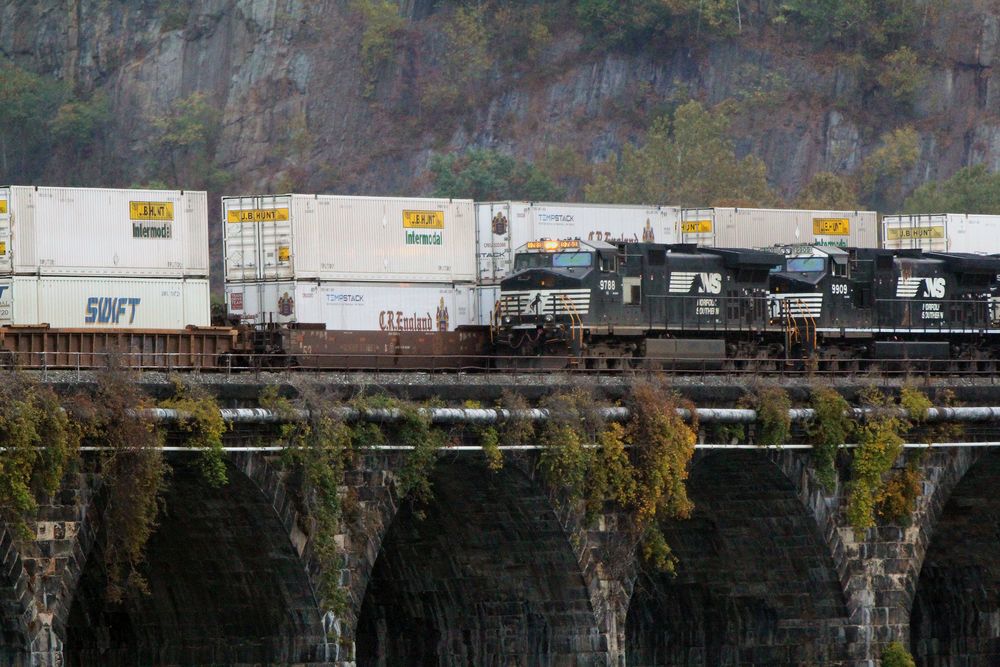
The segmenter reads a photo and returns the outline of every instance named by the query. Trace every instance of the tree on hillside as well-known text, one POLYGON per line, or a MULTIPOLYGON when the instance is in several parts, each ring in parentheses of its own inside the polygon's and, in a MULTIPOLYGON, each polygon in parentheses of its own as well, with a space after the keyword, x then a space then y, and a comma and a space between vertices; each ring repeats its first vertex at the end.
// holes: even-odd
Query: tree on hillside
POLYGON ((762 206, 775 204, 777 198, 767 185, 765 164, 753 155, 737 160, 733 143, 728 135, 730 124, 724 113, 707 110, 698 102, 692 101, 678 107, 672 120, 665 116, 657 119, 649 130, 646 144, 640 147, 625 146, 620 160, 613 159, 606 164, 586 191, 588 201, 615 203, 637 203, 694 206, 721 205, 762 206))
POLYGON ((52 170, 62 183, 69 185, 83 185, 103 177, 108 130, 112 122, 110 102, 104 93, 95 93, 88 99, 71 99, 60 106, 51 123, 51 132, 56 145, 54 153, 60 158, 52 170))
POLYGON ((854 210, 858 208, 858 200, 856 186, 850 178, 828 172, 821 172, 816 174, 799 194, 795 202, 796 207, 807 209, 827 209, 854 210))
POLYGON ((203 93, 194 93, 188 97, 175 101, 164 115, 149 119, 155 135, 150 144, 150 167, 153 178, 169 183, 172 187, 189 188, 218 189, 224 185, 227 175, 214 164, 215 153, 221 133, 222 113, 210 104, 203 93))
POLYGON ((511 199, 535 201, 549 201, 562 199, 564 192, 554 184, 550 178, 533 165, 495 151, 486 149, 473 149, 462 155, 453 154, 432 156, 430 168, 434 183, 433 197, 470 198, 480 201, 511 199))
POLYGON ((972 213, 1000 215, 1000 173, 990 173, 983 164, 960 169, 950 178, 942 182, 931 182, 918 187, 906 201, 904 207, 905 213, 972 213))
POLYGON ((4 183, 29 182, 38 176, 45 166, 52 142, 49 126, 65 96, 64 86, 54 79, 29 72, 10 63, 0 65, 0 135, 0 174, 4 183))
POLYGON ((877 210, 887 212, 895 212, 899 210, 906 195, 906 177, 916 164, 920 154, 919 135, 912 127, 906 126, 883 134, 880 140, 881 145, 864 160, 860 174, 860 190, 865 203, 877 210))

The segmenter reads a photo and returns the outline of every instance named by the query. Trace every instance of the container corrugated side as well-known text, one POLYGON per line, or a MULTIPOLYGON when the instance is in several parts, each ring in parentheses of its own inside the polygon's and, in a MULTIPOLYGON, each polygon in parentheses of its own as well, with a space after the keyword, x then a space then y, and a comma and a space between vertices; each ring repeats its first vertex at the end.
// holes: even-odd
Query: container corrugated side
POLYGON ((952 252, 964 252, 982 254, 1000 253, 1000 216, 980 214, 921 214, 885 216, 882 222, 882 246, 889 249, 920 248, 925 251, 952 252))
POLYGON ((14 186, 2 189, 8 201, 11 263, 10 272, 17 274, 94 276, 163 277, 207 277, 209 270, 207 216, 207 195, 203 192, 14 186))
POLYGON ((228 280, 268 279, 273 280, 309 279, 363 281, 474 282, 476 278, 474 210, 471 200, 424 199, 294 194, 285 196, 223 198, 223 207, 226 229, 226 268, 228 280), (247 222, 228 222, 240 218, 240 210, 247 222))
POLYGON ((505 201, 476 204, 477 256, 479 284, 496 284, 511 273, 514 251, 527 242, 544 238, 560 239, 571 238, 612 241, 622 240, 672 243, 677 241, 677 226, 681 211, 679 207, 656 207, 568 203, 538 203, 505 201))
POLYGON ((855 211, 733 208, 714 207, 716 208, 684 209, 680 225, 680 238, 682 242, 708 246, 764 248, 776 245, 809 244, 860 247, 878 247, 878 219, 875 211, 855 211))
POLYGON ((456 286, 413 283, 366 283, 346 282, 277 281, 273 282, 233 283, 226 284, 226 300, 229 313, 247 323, 299 323, 322 324, 329 330, 374 331, 450 331, 459 326, 476 324, 476 295, 473 286, 462 285, 456 286))
POLYGON ((13 276, 0 279, 0 325, 34 325, 47 324, 54 328, 182 329, 188 326, 208 326, 210 322, 209 284, 207 279, 55 277, 13 276))

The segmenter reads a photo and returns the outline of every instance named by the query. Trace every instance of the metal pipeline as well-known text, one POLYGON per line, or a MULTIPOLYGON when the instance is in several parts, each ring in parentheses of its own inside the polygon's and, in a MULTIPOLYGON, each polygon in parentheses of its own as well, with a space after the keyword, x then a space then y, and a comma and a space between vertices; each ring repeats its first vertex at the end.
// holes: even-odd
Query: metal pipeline
MULTIPOLYGON (((537 422, 549 419, 549 410, 541 408, 515 410, 484 408, 416 408, 419 413, 429 416, 433 424, 488 424, 502 422, 513 418, 537 422)), ((262 424, 309 420, 310 411, 298 409, 283 413, 261 408, 225 408, 220 410, 223 420, 232 424, 262 424)), ((984 407, 931 407, 922 421, 1000 422, 1000 406, 984 407)), ((329 409, 330 416, 347 421, 365 421, 379 423, 400 422, 405 416, 403 411, 391 408, 374 408, 361 410, 347 407, 329 409)), ((754 423, 757 419, 757 412, 751 409, 709 408, 696 408, 694 412, 701 423, 754 423)), ((156 422, 173 422, 186 416, 177 410, 162 408, 150 408, 142 412, 156 422)), ((626 421, 630 414, 629 409, 624 407, 604 407, 597 410, 599 416, 610 421, 626 421)), ((808 421, 815 416, 815 410, 808 408, 793 408, 788 411, 792 422, 808 421)), ((878 410, 868 408, 851 408, 851 416, 862 420, 878 410)), ((691 410, 679 408, 676 413, 684 419, 691 419, 691 410)), ((905 417, 911 416, 904 408, 891 409, 890 413, 905 417)))

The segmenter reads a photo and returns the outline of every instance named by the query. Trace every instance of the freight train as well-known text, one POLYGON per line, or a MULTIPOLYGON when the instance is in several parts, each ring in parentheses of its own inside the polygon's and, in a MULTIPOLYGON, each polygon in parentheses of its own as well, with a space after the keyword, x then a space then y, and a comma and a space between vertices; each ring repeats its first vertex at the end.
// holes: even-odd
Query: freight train
POLYGON ((822 246, 783 246, 770 251, 700 247, 690 244, 612 243, 577 240, 544 240, 525 244, 516 255, 514 273, 503 281, 495 313, 494 335, 500 359, 509 355, 533 359, 577 357, 589 367, 622 367, 656 360, 676 367, 686 361, 730 363, 734 360, 765 362, 814 358, 829 368, 851 371, 870 361, 908 359, 957 360, 988 368, 1000 355, 1000 260, 997 256, 822 246))

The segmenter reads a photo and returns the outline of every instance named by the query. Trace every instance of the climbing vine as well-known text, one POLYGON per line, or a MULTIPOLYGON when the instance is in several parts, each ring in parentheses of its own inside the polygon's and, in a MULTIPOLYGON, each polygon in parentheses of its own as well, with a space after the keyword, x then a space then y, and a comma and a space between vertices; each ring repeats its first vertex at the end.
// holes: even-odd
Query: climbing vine
POLYGON ((904 436, 916 422, 924 420, 931 403, 924 394, 910 387, 904 387, 897 402, 876 390, 868 390, 862 394, 862 405, 872 410, 866 420, 857 428, 858 442, 852 463, 847 510, 848 521, 858 535, 876 525, 877 518, 899 523, 907 520, 919 495, 921 477, 918 457, 910 457, 904 469, 894 471, 893 466, 903 452, 904 436), (909 418, 903 416, 899 408, 908 410, 909 418))
POLYGON ((28 541, 34 536, 27 522, 37 510, 39 500, 55 493, 66 470, 78 457, 81 433, 62 410, 57 397, 52 390, 17 374, 6 376, 0 386, 0 445, 4 449, 0 453, 0 511, 6 523, 14 527, 19 537, 28 541))
POLYGON ((742 398, 739 403, 742 407, 755 409, 757 413, 757 420, 754 431, 756 445, 764 447, 773 447, 783 445, 787 440, 792 427, 789 412, 791 401, 787 393, 781 387, 765 387, 742 398))
POLYGON ((163 434, 142 410, 151 407, 149 400, 129 375, 127 370, 113 364, 98 375, 93 401, 76 403, 76 416, 85 426, 84 431, 87 441, 100 446, 99 468, 102 475, 106 506, 103 518, 103 553, 108 582, 106 592, 109 601, 119 602, 128 590, 147 592, 147 583, 138 569, 144 559, 145 546, 154 529, 168 468, 162 457, 163 434))
POLYGON ((299 505, 300 515, 306 522, 304 529, 308 532, 313 529, 313 552, 320 565, 319 595, 324 606, 340 616, 347 610, 347 594, 340 585, 340 572, 343 566, 343 557, 336 543, 336 536, 340 533, 344 504, 340 491, 345 472, 355 457, 355 439, 362 432, 368 436, 368 430, 352 428, 336 417, 316 395, 307 396, 302 402, 310 414, 305 422, 298 418, 297 407, 291 400, 280 395, 279 388, 271 386, 265 389, 259 397, 259 405, 276 413, 280 421, 279 438, 284 446, 282 461, 285 467, 300 475, 301 487, 295 498, 299 505))
POLYGON ((414 504, 416 517, 423 518, 422 506, 427 504, 433 497, 433 491, 430 476, 437 459, 438 451, 448 443, 449 439, 447 432, 432 425, 430 416, 420 411, 416 406, 401 403, 397 406, 402 418, 389 429, 395 444, 411 448, 397 476, 397 487, 401 496, 409 498, 414 504))
POLYGON ((637 385, 627 401, 631 417, 625 424, 605 424, 598 416, 594 399, 585 392, 578 391, 550 396, 541 405, 549 411, 549 419, 541 426, 538 439, 543 448, 539 464, 545 480, 568 501, 580 503, 591 521, 609 502, 625 512, 631 524, 631 532, 647 562, 661 571, 673 572, 677 563, 660 526, 664 520, 688 517, 693 506, 687 495, 685 483, 696 440, 697 423, 688 424, 677 414, 678 400, 675 395, 652 385, 637 385))
POLYGON ((201 450, 199 468, 205 480, 214 487, 224 486, 228 481, 225 463, 222 437, 228 428, 221 415, 218 404, 214 397, 203 388, 185 384, 176 376, 172 381, 174 394, 171 398, 161 401, 161 407, 177 410, 181 416, 178 421, 178 428, 187 434, 187 443, 191 448, 201 450))
POLYGON ((812 455, 818 481, 829 491, 835 487, 837 479, 836 458, 838 449, 847 442, 854 428, 854 421, 849 417, 850 406, 844 398, 833 389, 822 387, 813 390, 809 401, 816 415, 805 428, 813 444, 812 455))
POLYGON ((891 642, 882 650, 881 657, 881 661, 882 667, 916 667, 915 660, 901 642, 891 642))

